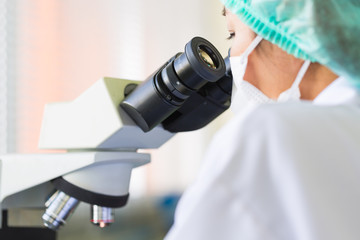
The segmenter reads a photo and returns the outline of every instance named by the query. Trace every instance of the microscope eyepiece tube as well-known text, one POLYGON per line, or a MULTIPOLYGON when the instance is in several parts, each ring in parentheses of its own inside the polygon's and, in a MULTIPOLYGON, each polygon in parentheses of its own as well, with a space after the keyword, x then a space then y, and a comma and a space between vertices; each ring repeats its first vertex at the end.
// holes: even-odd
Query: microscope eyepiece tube
POLYGON ((209 82, 215 82, 224 76, 226 67, 223 59, 221 55, 215 47, 211 43, 201 37, 196 37, 186 44, 184 53, 179 53, 170 59, 158 70, 133 91, 120 105, 125 111, 136 123, 144 132, 147 132, 162 122, 182 106, 187 99, 195 92, 209 82))
POLYGON ((56 191, 49 199, 45 204, 47 208, 45 212, 42 217, 45 226, 53 230, 57 230, 63 225, 66 223, 66 220, 73 211, 78 206, 79 202, 78 200, 68 195, 61 191, 56 191))

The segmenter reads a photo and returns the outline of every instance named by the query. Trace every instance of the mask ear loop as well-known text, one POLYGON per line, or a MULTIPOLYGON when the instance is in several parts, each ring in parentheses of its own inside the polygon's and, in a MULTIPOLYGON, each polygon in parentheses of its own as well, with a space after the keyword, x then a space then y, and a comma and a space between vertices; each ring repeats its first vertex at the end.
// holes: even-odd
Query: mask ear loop
POLYGON ((257 35, 256 37, 250 44, 243 53, 242 56, 244 56, 244 58, 247 58, 251 53, 259 44, 263 39, 261 36, 257 35))
POLYGON ((290 89, 291 93, 292 92, 297 90, 300 83, 303 79, 311 63, 311 61, 310 60, 306 60, 303 64, 298 73, 295 80, 292 85, 290 89))
MULTIPOLYGON (((262 37, 258 35, 250 44, 246 49, 241 55, 243 57, 248 57, 249 54, 250 56, 250 54, 257 46, 263 39, 262 37)), ((228 52, 228 56, 230 59, 231 55, 231 48, 229 48, 228 52)))

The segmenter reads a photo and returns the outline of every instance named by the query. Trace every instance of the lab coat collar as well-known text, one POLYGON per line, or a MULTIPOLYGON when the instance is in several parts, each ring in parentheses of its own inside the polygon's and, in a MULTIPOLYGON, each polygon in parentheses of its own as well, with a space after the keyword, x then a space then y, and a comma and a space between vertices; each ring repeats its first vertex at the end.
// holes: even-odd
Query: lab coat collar
POLYGON ((337 105, 344 104, 349 105, 355 105, 353 104, 360 106, 360 94, 359 89, 357 89, 348 82, 345 78, 341 77, 339 77, 328 86, 314 99, 313 103, 317 105, 337 105))

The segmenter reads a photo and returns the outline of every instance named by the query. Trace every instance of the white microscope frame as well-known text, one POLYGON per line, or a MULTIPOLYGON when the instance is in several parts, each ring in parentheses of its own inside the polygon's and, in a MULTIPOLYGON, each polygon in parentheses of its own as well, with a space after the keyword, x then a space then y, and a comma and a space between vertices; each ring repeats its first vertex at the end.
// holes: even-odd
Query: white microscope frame
POLYGON ((150 155, 136 152, 137 149, 158 148, 175 134, 169 132, 158 126, 146 134, 120 109, 119 105, 124 98, 125 88, 130 84, 137 84, 141 82, 110 78, 103 78, 98 81, 81 95, 73 101, 69 102, 46 104, 38 148, 47 149, 67 150, 65 153, 31 154, 11 154, 0 156, 0 209, 23 208, 35 208, 44 207, 44 203, 49 192, 53 187, 50 181, 61 176, 67 181, 81 188, 96 193, 114 196, 124 195, 128 194, 131 172, 132 168, 146 164, 150 162, 150 155))

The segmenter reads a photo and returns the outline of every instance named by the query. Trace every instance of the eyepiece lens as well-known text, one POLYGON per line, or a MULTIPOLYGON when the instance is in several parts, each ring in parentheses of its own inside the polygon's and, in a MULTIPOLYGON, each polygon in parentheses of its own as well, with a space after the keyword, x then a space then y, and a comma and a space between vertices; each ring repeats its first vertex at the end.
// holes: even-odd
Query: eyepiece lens
POLYGON ((209 48, 203 45, 200 45, 198 48, 198 53, 200 57, 203 61, 209 68, 216 69, 218 68, 218 62, 215 55, 212 52, 209 48))

